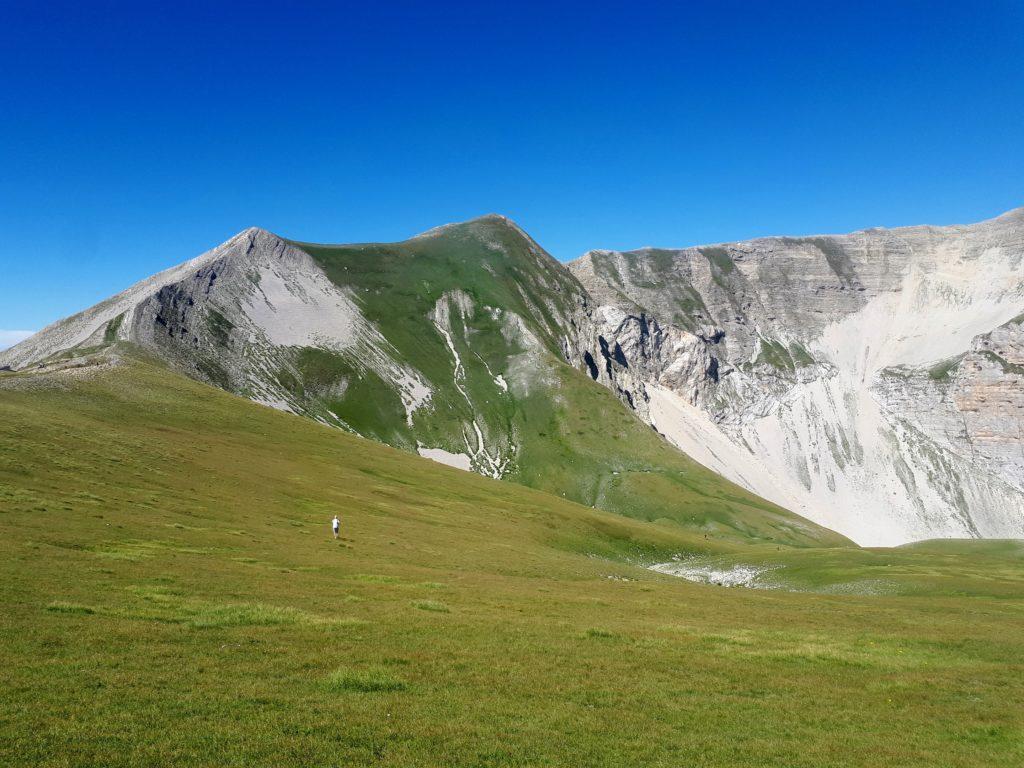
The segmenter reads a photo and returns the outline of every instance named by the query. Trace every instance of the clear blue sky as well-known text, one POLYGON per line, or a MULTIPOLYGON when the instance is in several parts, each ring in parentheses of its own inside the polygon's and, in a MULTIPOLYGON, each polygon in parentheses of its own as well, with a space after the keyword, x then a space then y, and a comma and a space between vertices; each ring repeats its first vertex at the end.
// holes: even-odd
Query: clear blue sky
POLYGON ((514 218, 557 258, 569 259, 592 247, 679 246, 764 235, 846 231, 874 225, 972 222, 1024 204, 1024 14, 1020 2, 693 2, 671 10, 642 2, 490 3, 294 3, 14 2, 0 2, 0 329, 35 329, 217 244, 250 224, 301 240, 339 242, 400 239, 441 223, 498 211, 514 218))

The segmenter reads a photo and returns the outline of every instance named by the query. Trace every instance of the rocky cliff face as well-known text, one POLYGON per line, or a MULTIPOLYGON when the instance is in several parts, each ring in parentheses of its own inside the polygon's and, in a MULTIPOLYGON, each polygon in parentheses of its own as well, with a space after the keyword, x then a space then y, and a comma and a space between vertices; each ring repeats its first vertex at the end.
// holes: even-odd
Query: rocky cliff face
POLYGON ((591 295, 599 336, 621 354, 610 366, 610 377, 643 416, 681 448, 715 470, 762 495, 867 544, 892 544, 934 536, 1024 536, 1024 468, 1021 461, 1021 339, 1018 315, 1024 307, 1024 212, 1019 211, 973 226, 870 230, 843 236, 773 238, 674 251, 648 249, 632 252, 592 251, 569 266, 591 295))
POLYGON ((1024 333, 1023 318, 1017 317, 989 332, 975 337, 964 353, 930 366, 888 368, 881 371, 873 387, 873 394, 887 412, 900 418, 946 450, 968 459, 983 472, 1019 491, 1024 491, 1024 333))

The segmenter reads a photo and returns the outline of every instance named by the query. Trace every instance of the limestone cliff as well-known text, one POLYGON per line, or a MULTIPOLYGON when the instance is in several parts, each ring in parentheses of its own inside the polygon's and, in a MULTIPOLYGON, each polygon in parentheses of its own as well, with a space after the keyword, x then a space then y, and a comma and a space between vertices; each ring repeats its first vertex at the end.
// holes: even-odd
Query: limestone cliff
POLYGON ((691 456, 758 493, 866 544, 890 544, 934 536, 1024 536, 1024 464, 1021 440, 1022 341, 1019 316, 1024 307, 1024 209, 972 226, 876 229, 838 236, 768 238, 680 250, 591 251, 568 266, 590 293, 602 343, 618 352, 608 370, 639 413, 691 456))

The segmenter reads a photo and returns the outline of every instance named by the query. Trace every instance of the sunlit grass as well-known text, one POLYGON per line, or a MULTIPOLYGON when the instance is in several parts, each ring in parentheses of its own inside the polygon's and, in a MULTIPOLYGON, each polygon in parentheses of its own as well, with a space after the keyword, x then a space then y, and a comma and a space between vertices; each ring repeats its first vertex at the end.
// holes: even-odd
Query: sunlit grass
POLYGON ((208 389, 152 366, 134 364, 79 382, 0 394, 0 766, 288 765, 405 766, 792 766, 796 768, 887 766, 986 768, 1024 765, 1024 562, 1019 544, 956 542, 888 550, 806 549, 714 540, 672 522, 644 523, 454 470, 208 389), (754 590, 693 584, 643 567, 684 552, 725 568, 736 563, 770 566, 776 589, 754 590), (334 541, 328 523, 336 510, 345 522, 345 541, 334 541))
POLYGON ((332 672, 324 679, 324 687, 330 691, 349 691, 363 693, 401 691, 407 687, 406 683, 386 669, 379 667, 372 667, 367 669, 355 670, 342 668, 332 672))

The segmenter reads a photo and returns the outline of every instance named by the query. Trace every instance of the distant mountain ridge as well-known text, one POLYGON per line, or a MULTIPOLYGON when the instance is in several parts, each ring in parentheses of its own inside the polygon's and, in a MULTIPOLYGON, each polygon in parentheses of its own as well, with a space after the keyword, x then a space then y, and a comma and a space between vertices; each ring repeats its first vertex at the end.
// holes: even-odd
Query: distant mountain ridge
POLYGON ((677 250, 595 251, 562 266, 510 220, 496 215, 434 229, 401 243, 326 246, 289 241, 256 228, 43 331, 0 355, 0 367, 44 367, 126 341, 143 348, 183 373, 245 397, 477 472, 561 493, 579 501, 643 517, 698 515, 702 525, 739 530, 752 518, 765 535, 803 536, 779 509, 747 494, 742 515, 724 499, 732 492, 642 428, 586 378, 596 381, 688 455, 746 489, 866 544, 888 544, 940 536, 1024 537, 1024 346, 1020 317, 1024 310, 1024 208, 975 226, 870 230, 842 236, 771 238, 677 250))

